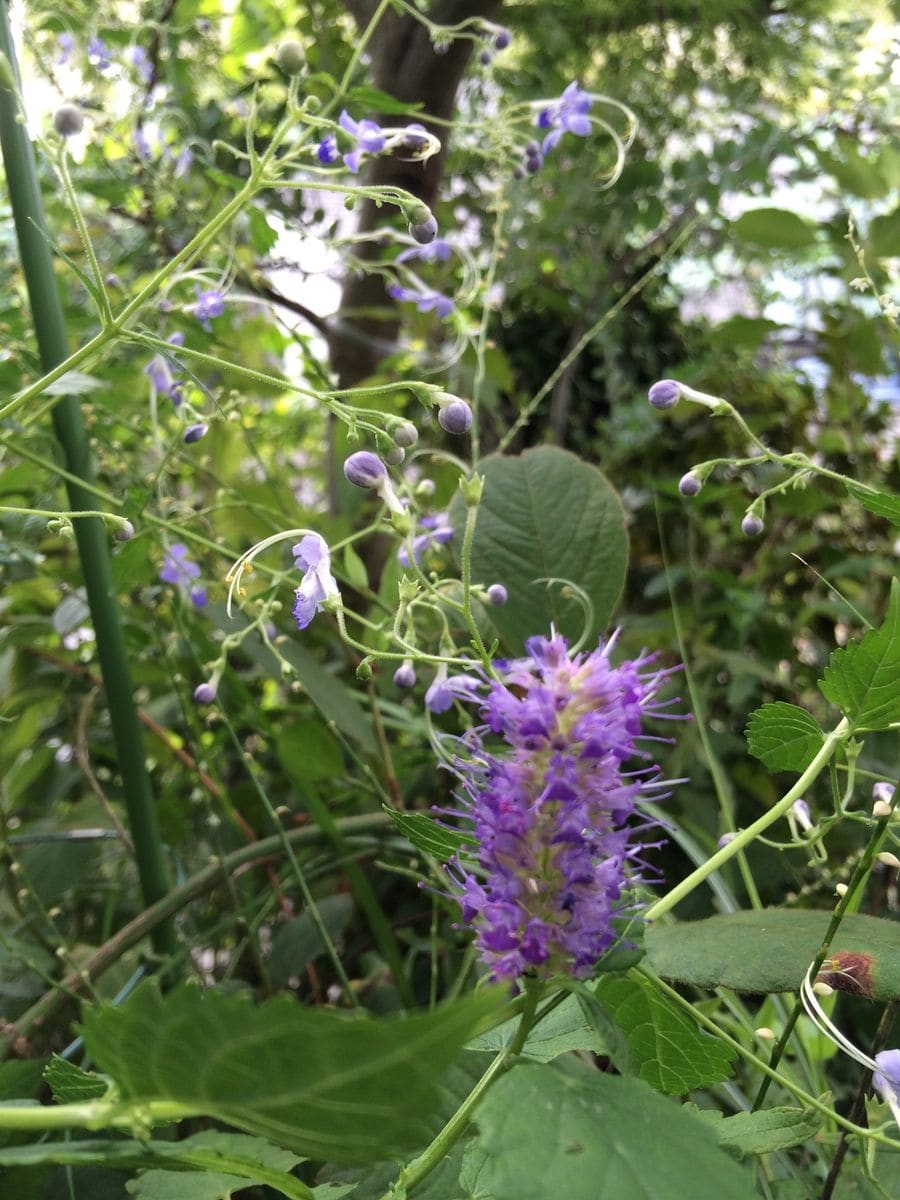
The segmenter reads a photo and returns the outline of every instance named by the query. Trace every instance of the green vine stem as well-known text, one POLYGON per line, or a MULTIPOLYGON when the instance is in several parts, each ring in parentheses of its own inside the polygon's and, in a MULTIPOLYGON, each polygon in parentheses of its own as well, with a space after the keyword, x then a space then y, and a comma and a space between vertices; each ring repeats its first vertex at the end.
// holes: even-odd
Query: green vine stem
MULTIPOLYGON (((168 892, 169 880, 135 703, 123 629, 111 577, 107 534, 102 519, 92 517, 74 522, 75 532, 97 647, 145 906, 151 905, 168 892)), ((16 94, 8 88, 0 86, 0 143, 21 258, 43 370, 51 371, 68 358, 68 339, 47 232, 34 157, 25 125, 20 121, 16 94)), ((66 481, 70 509, 92 509, 93 468, 86 429, 77 398, 65 395, 53 409, 53 426, 68 468, 76 478, 66 481)), ((178 945, 174 924, 166 920, 152 932, 154 952, 165 957, 176 953, 178 945)), ((0 52, 6 54, 16 80, 18 76, 6 0, 0 3, 0 52)))

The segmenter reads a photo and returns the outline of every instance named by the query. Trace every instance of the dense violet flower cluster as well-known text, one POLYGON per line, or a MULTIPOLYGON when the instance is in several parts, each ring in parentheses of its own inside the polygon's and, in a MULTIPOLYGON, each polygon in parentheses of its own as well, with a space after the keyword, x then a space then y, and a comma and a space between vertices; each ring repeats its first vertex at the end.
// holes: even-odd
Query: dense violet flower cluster
POLYGON ((491 681, 481 712, 486 724, 461 738, 453 766, 460 782, 456 797, 462 807, 443 811, 472 822, 477 843, 477 863, 455 860, 448 868, 462 907, 463 922, 476 928, 476 946, 494 978, 512 978, 535 970, 543 976, 564 970, 583 978, 616 937, 613 925, 627 888, 642 877, 641 846, 633 836, 655 824, 643 817, 633 824, 638 799, 658 798, 665 785, 655 765, 626 770, 629 759, 647 756, 638 750, 644 715, 659 715, 677 700, 658 702, 656 692, 672 671, 652 668, 653 655, 612 665, 609 658, 612 640, 589 654, 570 654, 566 640, 554 632, 528 640, 526 658, 498 664, 503 682, 491 681), (495 737, 506 744, 497 751, 495 737))

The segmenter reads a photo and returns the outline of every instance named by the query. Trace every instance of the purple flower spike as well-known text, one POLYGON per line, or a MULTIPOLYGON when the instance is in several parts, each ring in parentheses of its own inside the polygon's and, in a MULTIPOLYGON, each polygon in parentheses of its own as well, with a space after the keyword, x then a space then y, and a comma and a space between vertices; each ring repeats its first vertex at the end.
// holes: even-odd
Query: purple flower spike
POLYGON ((358 487, 368 489, 378 488, 386 480, 387 472, 384 464, 374 453, 367 451, 358 451, 348 457, 344 463, 344 474, 348 481, 358 487))
MULTIPOLYGON (((453 539, 454 533, 447 514, 439 513, 423 517, 418 525, 425 531, 413 537, 413 558, 418 565, 422 554, 435 547, 446 544, 453 539)), ((398 561, 405 569, 410 567, 410 558, 407 546, 403 544, 398 551, 398 561)))
POLYGON ((192 444, 197 442, 203 438, 208 430, 208 426, 202 422, 188 426, 183 435, 183 441, 187 444, 192 444))
POLYGON ((588 136, 591 131, 591 124, 588 115, 592 102, 590 95, 579 87, 578 83, 574 81, 564 90, 559 100, 541 111, 537 120, 538 128, 551 130, 544 139, 542 146, 545 155, 558 144, 565 132, 569 132, 579 136, 588 136))
POLYGON ((344 109, 340 114, 338 125, 355 140, 355 145, 351 151, 343 155, 343 162, 352 173, 358 173, 363 155, 377 155, 385 149, 386 138, 380 126, 370 120, 364 119, 358 122, 352 119, 344 109))
POLYGON ((318 612, 322 611, 325 601, 333 597, 340 598, 339 590, 330 570, 330 551, 326 542, 318 534, 307 534, 292 549, 296 566, 304 573, 300 584, 296 590, 293 615, 300 630, 305 630, 318 612))
POLYGON ((472 425, 472 410, 466 402, 460 399, 455 399, 441 407, 438 414, 438 421, 442 428, 449 433, 459 435, 466 433, 472 425))
POLYGON ((660 410, 666 410, 675 406, 680 396, 680 386, 677 381, 666 379, 654 383, 649 390, 648 398, 651 405, 660 410))
POLYGON ((216 687, 210 683, 206 682, 198 685, 193 692, 193 698, 195 703, 199 705, 208 705, 214 702, 216 695, 216 687))
POLYGON ((225 303, 223 294, 217 289, 207 289, 201 291, 199 287, 195 285, 195 291, 197 299, 194 309, 194 314, 200 322, 206 332, 211 332, 210 320, 223 314, 225 310, 225 303))
POLYGON ((644 718, 664 714, 667 704, 656 700, 656 691, 671 672, 655 669, 652 655, 612 666, 607 643, 589 654, 571 654, 564 638, 555 635, 528 639, 525 658, 500 664, 501 681, 483 681, 482 724, 461 738, 451 766, 459 781, 454 808, 444 813, 471 821, 477 844, 477 863, 458 858, 447 866, 452 889, 461 903, 463 923, 474 926, 478 953, 495 979, 514 979, 526 972, 546 977, 561 970, 583 978, 615 940, 614 918, 635 908, 626 893, 647 870, 634 836, 656 824, 636 809, 638 801, 658 797, 664 785, 655 766, 629 764, 647 756, 639 749, 644 718))

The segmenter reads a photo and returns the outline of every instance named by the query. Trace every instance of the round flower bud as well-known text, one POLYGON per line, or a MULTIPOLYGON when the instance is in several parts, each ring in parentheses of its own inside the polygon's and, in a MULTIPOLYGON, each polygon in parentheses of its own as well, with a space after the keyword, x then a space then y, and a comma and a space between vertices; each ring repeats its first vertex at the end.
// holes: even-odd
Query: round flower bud
POLYGON ((371 680, 373 676, 373 672, 371 659, 365 658, 360 663, 356 669, 355 674, 357 680, 364 682, 371 680))
POLYGON ((895 786, 885 781, 880 781, 873 785, 872 794, 874 802, 883 802, 889 805, 895 792, 895 786))
POLYGON ((513 172, 513 178, 517 180, 525 179, 526 175, 526 172, 523 166, 517 166, 513 172))
POLYGON ((494 46, 496 50, 501 51, 507 48, 511 43, 512 38, 510 32, 505 29, 499 29, 495 35, 493 41, 494 46))
POLYGON ((529 157, 535 157, 541 154, 541 146, 537 141, 533 140, 525 146, 525 155, 529 157))
POLYGON ((674 407, 680 397, 680 386, 676 380, 664 379, 653 384, 648 393, 648 398, 652 406, 660 410, 665 410, 674 407))
POLYGON ((430 497, 434 495, 436 491, 436 485, 433 480, 429 478, 424 478, 416 486, 415 492, 417 496, 430 497))
POLYGON ((53 119, 54 127, 58 133, 64 137, 76 135, 82 131, 84 123, 83 115, 80 109, 72 104, 63 104, 55 113, 53 119))
POLYGON ((113 534, 114 540, 122 542, 131 540, 134 536, 135 532, 133 524, 129 520, 125 520, 123 525, 118 528, 113 534))
POLYGON ((508 599, 508 593, 506 587, 498 582, 489 586, 487 590, 487 597, 491 605, 498 606, 505 604, 508 599))
POLYGON ((198 685, 194 690, 193 697, 195 703, 201 705, 207 705, 213 703, 216 697, 216 689, 211 683, 205 682, 198 685))
POLYGON ((524 170, 526 174, 534 174, 538 172, 543 164, 543 158, 541 154, 535 155, 527 155, 524 161, 524 170))
POLYGON ((306 57, 304 48, 299 41, 291 39, 283 42, 279 45, 276 54, 276 60, 280 69, 287 75, 298 75, 306 68, 306 57))
POLYGON ((384 464, 374 453, 367 451, 359 451, 350 455, 344 462, 344 475, 350 483, 362 488, 377 488, 385 481, 387 474, 384 464))
POLYGON ((478 60, 481 65, 486 66, 492 62, 493 56, 488 50, 482 50, 478 56, 478 60))
POLYGON ((438 225, 436 219, 433 215, 429 214, 428 218, 420 223, 410 223, 409 228, 409 232, 416 242, 423 245, 427 245, 434 241, 438 231, 438 225))
POLYGON ((678 489, 681 494, 686 497, 692 497, 698 494, 702 487, 702 482, 699 477, 689 472, 682 476, 678 485, 678 489))
POLYGON ((407 660, 394 672, 393 678, 395 685, 401 688, 410 689, 415 686, 417 677, 411 661, 407 660))
POLYGON ((470 406, 464 401, 460 399, 455 399, 440 408, 438 416, 439 423, 444 430, 452 434, 463 434, 470 429, 472 422, 472 412, 470 406))
POLYGON ((741 529, 745 536, 750 537, 757 537, 763 532, 764 524, 762 520, 755 514, 749 513, 742 518, 741 529))
POLYGON ((393 428, 392 437, 394 442, 398 447, 408 448, 416 444, 418 440, 418 431, 415 425, 410 422, 405 422, 393 428))
POLYGON ((405 458, 405 452, 404 448, 398 446, 394 446, 387 451, 384 456, 385 461, 390 465, 395 466, 402 464, 405 458))
POLYGON ((183 441, 188 444, 196 443, 203 438, 208 430, 208 425, 201 423, 189 425, 183 434, 183 441))

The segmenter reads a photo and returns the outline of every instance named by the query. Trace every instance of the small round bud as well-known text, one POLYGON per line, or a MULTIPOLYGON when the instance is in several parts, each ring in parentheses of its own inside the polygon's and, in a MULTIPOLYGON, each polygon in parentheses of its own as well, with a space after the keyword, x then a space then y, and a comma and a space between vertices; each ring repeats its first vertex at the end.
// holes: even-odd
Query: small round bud
POLYGON ((417 677, 413 666, 411 660, 406 660, 394 673, 393 678, 395 685, 404 689, 410 689, 415 686, 417 677))
POLYGON ((538 172, 543 164, 543 158, 541 154, 526 156, 524 163, 524 170, 526 174, 534 174, 538 172))
POLYGON ((281 43, 276 52, 276 60, 279 67, 286 75, 299 75, 306 68, 306 57, 304 48, 298 40, 290 39, 281 43))
POLYGON ((759 516, 749 513, 744 516, 741 525, 741 529, 744 535, 748 537, 757 537, 763 532, 764 526, 763 522, 759 516))
POLYGON ((517 166, 513 172, 513 178, 517 180, 525 179, 526 175, 526 172, 523 166, 517 166))
POLYGON ((384 458, 387 463, 392 466, 398 466, 403 463, 405 456, 405 449, 399 446, 394 446, 384 454, 384 458))
POLYGON ((455 399, 440 408, 437 421, 446 432, 459 435, 466 433, 472 425, 472 412, 470 406, 464 401, 460 399, 455 399))
POLYGON ((208 705, 214 702, 216 695, 216 690, 215 685, 205 682, 198 685, 194 690, 193 697, 195 703, 201 705, 208 705))
POLYGON ((183 441, 188 444, 196 443, 203 438, 208 431, 208 426, 202 422, 188 426, 183 435, 183 441))
POLYGON ((129 520, 125 520, 123 525, 118 528, 113 534, 114 540, 121 542, 130 541, 134 536, 135 532, 133 524, 129 520))
POLYGON ((416 496, 429 497, 434 495, 436 491, 436 484, 431 478, 424 478, 416 485, 415 492, 416 496))
POLYGON ((357 680, 365 682, 371 680, 373 673, 372 667, 370 659, 366 658, 357 666, 355 673, 357 680))
POLYGON ((665 410, 674 407, 680 396, 680 386, 677 381, 666 379, 654 383, 649 390, 648 399, 652 406, 660 410, 665 410))
POLYGON ((410 422, 405 422, 393 428, 392 437, 394 442, 398 447, 408 448, 416 444, 418 440, 418 431, 415 425, 410 422))
POLYGON ((889 801, 881 800, 876 800, 873 805, 872 812, 874 817, 879 819, 890 816, 893 810, 893 806, 889 801))
POLYGON ((766 1041, 773 1041, 776 1039, 776 1035, 772 1029, 768 1027, 760 1027, 753 1031, 755 1035, 758 1039, 766 1041))
POLYGON ((53 119, 54 128, 63 138, 79 134, 83 130, 84 120, 81 110, 73 104, 63 104, 55 113, 53 119))
POLYGON ((350 455, 344 462, 344 475, 350 483, 362 488, 377 488, 385 481, 387 474, 384 464, 374 453, 367 451, 359 451, 350 455))
POLYGON ((686 497, 692 497, 697 495, 700 491, 702 487, 702 482, 699 477, 689 472, 682 476, 679 482, 678 487, 680 494, 686 497))
POLYGON ((438 225, 436 219, 430 212, 427 217, 421 222, 409 224, 409 232, 416 242, 423 245, 427 245, 434 241, 438 231, 438 225))
POLYGON ((508 599, 508 593, 506 587, 498 582, 489 586, 487 590, 487 597, 491 605, 498 606, 505 604, 508 599))
POLYGON ((815 994, 825 997, 832 995, 835 989, 830 985, 822 981, 817 981, 812 985, 812 989, 815 994))
POLYGON ((876 856, 878 861, 884 865, 894 869, 900 869, 900 859, 895 854, 885 851, 880 853, 876 856))
POLYGON ((489 50, 482 50, 478 56, 478 60, 481 65, 486 66, 492 62, 493 56, 489 50))
POLYGON ((525 155, 529 157, 534 157, 540 155, 541 151, 541 146, 537 141, 533 140, 525 146, 525 155))
POLYGON ((846 894, 848 890, 848 885, 842 883, 838 883, 835 887, 835 892, 838 897, 843 898, 846 894))
POLYGON ((717 842, 717 848, 722 849, 733 841, 737 835, 735 832, 727 832, 720 837, 717 842))
POLYGON ((499 29, 493 38, 493 43, 496 50, 501 51, 507 48, 511 43, 512 38, 510 32, 505 29, 499 29))

